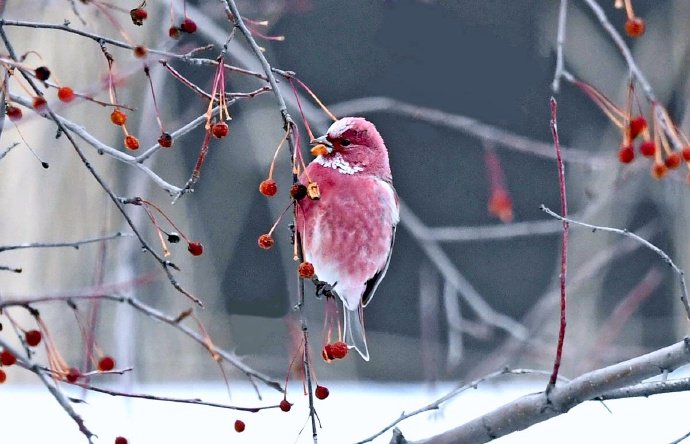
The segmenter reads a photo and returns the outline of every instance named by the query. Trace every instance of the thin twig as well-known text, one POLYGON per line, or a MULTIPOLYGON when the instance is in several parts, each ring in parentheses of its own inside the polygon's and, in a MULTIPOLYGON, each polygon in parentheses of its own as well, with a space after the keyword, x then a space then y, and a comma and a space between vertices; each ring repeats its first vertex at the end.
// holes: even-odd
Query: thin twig
MULTIPOLYGON (((0 153, 0 160, 1 160, 12 150, 20 144, 19 142, 14 142, 0 153)), ((0 118, 4 118, 3 113, 4 115, 4 111, 1 115, 0 113, 0 118)), ((2 131, 2 125, 0 125, 0 135, 2 131)))
POLYGON ((556 53, 556 64, 554 76, 552 83, 552 90, 554 93, 558 93, 560 89, 560 81, 564 71, 564 56, 563 51, 565 42, 566 34, 567 11, 568 5, 568 0, 561 0, 560 4, 558 20, 557 42, 556 53))
POLYGON ((686 283, 684 277, 684 273, 663 250, 640 236, 625 229, 621 229, 603 226, 594 225, 566 218, 554 212, 544 205, 541 205, 541 210, 553 217, 562 221, 588 228, 593 231, 603 231, 615 233, 631 238, 640 243, 661 257, 663 261, 669 265, 678 276, 681 289, 681 300, 685 309, 687 317, 690 321, 690 305, 688 302, 688 296, 686 283))
MULTIPOLYGON (((561 362, 566 330, 566 280, 568 239, 569 225, 567 220, 563 220, 562 226, 563 230, 561 246, 561 266, 559 279, 560 281, 560 319, 558 339, 552 374, 546 390, 547 394, 552 390, 556 383, 561 362)), ((567 217, 567 205, 565 176, 558 133, 557 120, 557 102, 552 96, 550 100, 551 116, 551 120, 550 124, 557 161, 559 187, 559 191, 561 203, 561 210, 565 217, 567 217)))
POLYGON ((51 248, 70 247, 76 249, 83 245, 105 241, 132 236, 131 234, 118 232, 110 235, 70 242, 57 242, 53 243, 47 242, 39 242, 16 244, 17 245, 0 246, 0 252, 21 249, 46 248, 51 248))
POLYGON ((509 240, 520 237, 531 237, 541 235, 552 235, 562 232, 562 224, 556 221, 546 220, 538 220, 512 223, 477 226, 439 227, 429 227, 424 231, 420 233, 420 240, 433 240, 439 242, 459 242, 476 241, 509 240))
POLYGON ((597 398, 597 400, 607 400, 622 399, 638 397, 646 397, 661 394, 690 391, 690 377, 678 379, 663 381, 647 382, 634 385, 606 392, 597 398))

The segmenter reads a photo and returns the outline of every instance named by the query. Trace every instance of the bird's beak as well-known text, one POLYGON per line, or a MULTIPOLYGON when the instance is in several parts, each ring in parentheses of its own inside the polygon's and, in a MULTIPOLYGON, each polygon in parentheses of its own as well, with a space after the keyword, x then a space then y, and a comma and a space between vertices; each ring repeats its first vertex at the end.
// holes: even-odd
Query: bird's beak
POLYGON ((333 147, 332 143, 328 140, 326 135, 320 137, 315 139, 310 142, 314 145, 311 149, 311 154, 315 156, 331 154, 333 151, 333 147))

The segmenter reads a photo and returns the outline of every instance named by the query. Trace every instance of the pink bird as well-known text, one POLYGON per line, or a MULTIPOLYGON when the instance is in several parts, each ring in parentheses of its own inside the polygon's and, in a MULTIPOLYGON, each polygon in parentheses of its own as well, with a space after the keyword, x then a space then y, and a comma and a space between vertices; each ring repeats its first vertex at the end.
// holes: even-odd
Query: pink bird
POLYGON ((319 200, 304 199, 299 202, 297 225, 303 247, 305 260, 312 263, 318 280, 330 284, 344 304, 344 339, 349 348, 353 348, 368 362, 369 356, 363 322, 363 309, 371 300, 389 265, 396 227, 399 220, 399 202, 393 186, 387 149, 380 135, 373 124, 361 117, 345 117, 333 123, 325 135, 315 140, 325 146, 327 152, 315 158, 300 177, 300 181, 305 184, 310 180, 318 184, 321 195, 319 200))

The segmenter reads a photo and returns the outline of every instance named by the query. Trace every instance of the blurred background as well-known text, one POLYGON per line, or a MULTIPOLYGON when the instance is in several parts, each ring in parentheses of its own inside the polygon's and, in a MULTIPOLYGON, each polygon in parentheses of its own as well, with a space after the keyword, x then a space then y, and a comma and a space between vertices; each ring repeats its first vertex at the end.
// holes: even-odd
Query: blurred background
MULTIPOLYGON (((257 39, 272 66, 295 72, 338 116, 361 115, 375 123, 388 146, 395 187, 405 207, 388 273, 365 313, 371 362, 364 362, 354 355, 330 365, 318 360, 325 304, 308 284, 305 307, 319 379, 387 382, 452 380, 482 375, 508 365, 550 368, 558 330, 560 224, 540 211, 541 203, 560 213, 557 173, 549 126, 559 2, 471 0, 463 1, 408 1, 262 0, 238 2, 246 18, 269 21, 268 27, 255 26, 262 34, 286 36, 284 41, 257 39), (511 204, 491 213, 488 202, 497 193, 508 193, 511 204)), ((160 206, 191 238, 204 243, 204 255, 192 258, 183 244, 173 246, 171 260, 182 268, 175 275, 183 286, 203 300, 207 308, 194 311, 217 346, 234 351, 248 365, 278 380, 284 377, 299 340, 299 322, 292 309, 296 301, 296 278, 287 219, 276 230, 276 246, 268 252, 257 248, 256 238, 268 230, 289 202, 290 168, 287 150, 278 156, 275 174, 280 193, 270 200, 257 191, 284 132, 274 96, 269 93, 231 105, 230 137, 213 141, 196 190, 171 205, 171 197, 138 169, 98 153, 82 142, 90 161, 118 196, 142 196, 160 206)), ((568 377, 672 343, 687 332, 676 275, 655 254, 619 236, 571 227, 568 278, 568 328, 562 372, 568 377)), ((688 190, 684 170, 658 182, 651 177, 647 158, 624 166, 617 161, 620 133, 588 97, 566 82, 558 93, 560 138, 564 147, 569 208, 573 219, 634 230, 665 250, 683 269, 687 263, 688 190)), ((21 144, 0 160, 0 245, 76 240, 128 230, 116 209, 52 125, 27 111, 19 126, 6 124, 0 145, 21 144), (51 167, 44 170, 24 145, 29 144, 51 167)), ((132 295, 174 317, 191 306, 132 237, 73 249, 31 249, 2 252, 0 264, 24 269, 21 274, 0 271, 0 294, 6 298, 98 292, 132 295), (154 282, 132 285, 137 278, 154 272, 154 282)), ((41 313, 67 361, 86 367, 79 325, 95 326, 99 346, 121 365, 135 368, 117 382, 223 380, 208 352, 176 330, 118 303, 79 303, 77 312, 60 303, 40 305, 41 313)), ((633 1, 637 13, 648 23, 644 37, 626 40, 657 95, 682 130, 688 131, 690 3, 679 1, 633 1)), ((107 101, 107 64, 96 42, 58 31, 6 27, 18 53, 37 51, 26 58, 28 65, 48 65, 62 83, 107 101)), ((615 46, 583 2, 575 1, 569 6, 565 50, 565 68, 623 107, 628 93, 628 70, 615 46)), ((217 46, 194 55, 214 59, 231 29, 217 1, 187 1, 187 12, 200 29, 178 41, 167 38, 170 2, 149 0, 146 26, 133 27, 126 13, 108 8, 134 42, 180 54, 210 43, 217 46)), ((160 135, 142 62, 123 49, 108 46, 114 57, 119 100, 134 107, 127 126, 149 148, 160 135)), ((84 24, 66 1, 54 0, 39 9, 34 2, 10 2, 5 18, 63 23, 122 40, 104 10, 74 2, 84 24)), ((168 74, 151 54, 148 59, 164 125, 172 131, 204 113, 208 104, 168 74)), ((183 186, 195 164, 204 134, 200 127, 145 162, 166 181, 183 186)), ((121 147, 122 131, 109 123, 109 110, 85 100, 54 108, 112 147, 121 147)), ((211 91, 214 69, 173 60, 169 63, 204 90, 211 91)), ((259 71, 241 35, 234 36, 226 63, 259 71)), ((323 134, 330 121, 301 90, 300 100, 316 134, 323 134)), ((264 85, 258 78, 231 73, 226 76, 229 92, 250 92, 264 85)), ((130 206, 125 209, 152 245, 159 248, 155 230, 141 208, 130 206)), ((622 31, 626 13, 613 7, 613 1, 599 1, 615 27, 622 31)), ((283 78, 281 86, 293 118, 303 127, 291 88, 283 78)), ((33 321, 19 309, 13 313, 28 327, 33 321)), ((138 6, 137 0, 117 3, 127 11, 138 6)), ((228 366, 230 378, 240 380, 241 373, 228 366)), ((642 112, 649 114, 649 104, 639 95, 642 112)), ((33 380, 16 369, 11 378, 33 380)), ((178 22, 182 16, 180 5, 173 3, 178 22)), ((11 93, 25 93, 10 81, 11 93)))

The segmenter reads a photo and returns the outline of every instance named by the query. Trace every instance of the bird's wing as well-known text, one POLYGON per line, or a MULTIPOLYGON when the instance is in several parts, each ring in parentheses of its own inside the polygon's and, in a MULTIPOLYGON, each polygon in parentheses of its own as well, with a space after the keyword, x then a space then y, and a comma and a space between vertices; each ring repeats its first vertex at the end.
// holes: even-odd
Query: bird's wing
POLYGON ((365 289, 362 295, 361 303, 362 307, 366 307, 373 297, 376 290, 378 286, 384 277, 388 269, 392 254, 393 245, 395 240, 396 226, 392 226, 391 244, 386 261, 383 267, 370 279, 366 283, 365 289))

